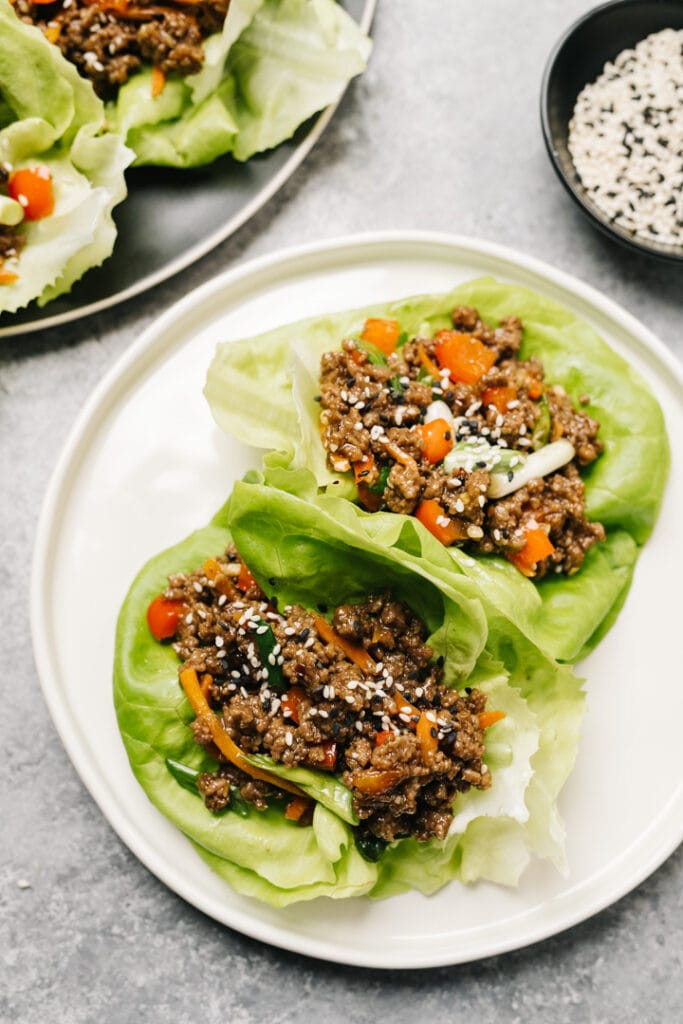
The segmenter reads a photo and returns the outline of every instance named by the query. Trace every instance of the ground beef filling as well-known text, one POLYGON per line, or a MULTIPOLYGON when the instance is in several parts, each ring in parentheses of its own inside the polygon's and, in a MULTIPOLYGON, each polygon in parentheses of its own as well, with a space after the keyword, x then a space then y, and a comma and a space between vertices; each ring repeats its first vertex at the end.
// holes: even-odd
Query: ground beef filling
POLYGON ((229 0, 202 0, 177 3, 173 0, 151 3, 146 0, 56 0, 52 3, 33 4, 28 0, 16 0, 15 9, 22 19, 40 28, 47 36, 93 85, 99 96, 110 98, 143 64, 155 66, 166 75, 186 76, 199 72, 204 62, 203 39, 222 30, 229 0))
MULTIPOLYGON (((338 606, 331 623, 338 636, 364 650, 370 658, 370 670, 361 670, 336 643, 322 639, 316 626, 319 617, 296 605, 279 610, 265 599, 255 584, 242 591, 235 585, 242 566, 233 548, 212 563, 212 570, 171 577, 164 597, 183 602, 184 610, 172 644, 185 669, 193 668, 203 680, 209 675, 208 695, 212 708, 221 715, 226 731, 244 752, 266 754, 282 764, 335 772, 353 792, 353 805, 365 832, 386 841, 411 835, 420 840, 445 837, 453 817, 452 805, 457 793, 491 786, 491 776, 484 762, 484 731, 479 719, 487 698, 477 689, 461 693, 443 685, 443 669, 425 642, 426 628, 407 606, 384 595, 373 595, 360 604, 338 606), (276 642, 271 649, 275 666, 264 665, 259 640, 266 624, 276 642), (416 725, 424 714, 433 742, 427 752, 416 725)), ((252 779, 231 764, 222 763, 219 770, 201 775, 198 786, 210 810, 219 811, 229 803, 231 786, 238 787, 243 799, 262 809, 273 795, 286 796, 268 783, 252 779)), ((201 717, 193 721, 194 739, 222 760, 201 717)))
POLYGON ((483 322, 473 307, 458 307, 451 313, 454 329, 471 335, 495 352, 496 361, 476 384, 452 383, 446 374, 430 375, 425 366, 437 367, 434 338, 411 338, 386 359, 386 365, 376 365, 353 339, 344 340, 341 350, 325 353, 321 365, 321 435, 331 469, 343 473, 365 460, 371 467, 359 482, 360 501, 371 510, 385 509, 402 514, 414 514, 422 502, 436 499, 459 542, 472 552, 512 555, 524 549, 527 529, 543 528, 555 550, 536 565, 534 575, 538 578, 549 572, 572 574, 578 570, 589 547, 606 536, 601 524, 586 520, 584 487, 577 468, 590 465, 604 449, 598 435, 599 423, 574 406, 561 387, 544 385, 544 368, 536 356, 523 361, 516 356, 522 340, 522 323, 516 316, 506 317, 495 330, 483 322), (576 453, 572 462, 556 472, 536 480, 508 496, 494 501, 486 496, 491 476, 484 464, 446 474, 442 463, 432 464, 425 456, 422 434, 414 428, 422 425, 430 403, 443 400, 454 416, 454 443, 479 441, 528 454, 539 446, 564 438, 572 444, 576 453), (511 397, 501 408, 482 397, 503 387, 511 397))

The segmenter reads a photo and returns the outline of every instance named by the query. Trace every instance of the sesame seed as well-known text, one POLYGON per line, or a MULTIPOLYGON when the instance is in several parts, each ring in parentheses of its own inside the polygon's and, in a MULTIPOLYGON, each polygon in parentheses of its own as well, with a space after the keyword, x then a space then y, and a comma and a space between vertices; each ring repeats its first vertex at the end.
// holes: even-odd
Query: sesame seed
POLYGON ((285 734, 285 741, 287 745, 287 746, 291 747, 293 743, 293 735, 291 731, 287 730, 285 734))
POLYGON ((224 640, 222 636, 216 636, 215 639, 215 646, 220 649, 224 646, 224 640))

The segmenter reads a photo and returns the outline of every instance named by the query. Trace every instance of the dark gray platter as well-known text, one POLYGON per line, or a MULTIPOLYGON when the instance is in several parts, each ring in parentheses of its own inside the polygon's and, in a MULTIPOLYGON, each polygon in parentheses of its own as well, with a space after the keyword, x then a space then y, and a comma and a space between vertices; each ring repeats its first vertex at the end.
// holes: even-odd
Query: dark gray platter
MULTIPOLYGON (((270 199, 306 157, 330 120, 335 108, 331 106, 301 127, 292 138, 272 150, 241 164, 228 155, 203 168, 182 170, 149 167, 132 169, 127 174, 128 198, 114 210, 118 233, 113 255, 100 267, 87 272, 69 293, 40 308, 34 303, 17 313, 0 315, 0 336, 32 332, 86 316, 143 292, 193 263, 231 235, 270 199)), ((341 0, 342 4, 367 33, 372 21, 376 0, 341 0)))

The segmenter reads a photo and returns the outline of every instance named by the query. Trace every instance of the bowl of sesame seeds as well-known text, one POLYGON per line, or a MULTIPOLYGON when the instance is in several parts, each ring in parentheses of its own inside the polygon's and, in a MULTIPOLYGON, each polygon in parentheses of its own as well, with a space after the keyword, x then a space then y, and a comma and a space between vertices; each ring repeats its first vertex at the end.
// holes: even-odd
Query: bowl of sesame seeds
POLYGON ((614 0, 591 10, 568 29, 552 51, 544 73, 541 94, 541 121, 547 149, 558 177, 574 200, 595 226, 629 248, 668 260, 683 261, 683 4, 678 0, 614 0))

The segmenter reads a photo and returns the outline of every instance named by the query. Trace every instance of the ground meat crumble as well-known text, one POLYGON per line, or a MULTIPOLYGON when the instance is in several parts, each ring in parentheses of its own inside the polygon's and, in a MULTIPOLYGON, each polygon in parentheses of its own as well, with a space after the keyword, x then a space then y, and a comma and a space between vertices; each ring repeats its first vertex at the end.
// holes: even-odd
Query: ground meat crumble
POLYGON ((604 526, 586 519, 584 485, 579 472, 599 456, 604 446, 598 438, 599 423, 573 405, 561 386, 544 384, 544 367, 538 358, 518 359, 523 330, 519 317, 505 317, 495 329, 485 323, 473 307, 458 307, 452 311, 453 329, 479 341, 495 355, 495 361, 476 383, 454 382, 437 361, 437 339, 429 336, 403 337, 393 353, 377 361, 357 339, 346 338, 340 350, 325 353, 321 360, 320 428, 330 467, 337 472, 356 471, 360 502, 371 511, 382 509, 409 515, 418 513, 422 502, 437 501, 450 535, 447 543, 459 543, 474 553, 497 553, 513 558, 524 548, 528 529, 543 529, 554 549, 525 574, 539 578, 549 572, 572 574, 579 570, 587 549, 605 538, 604 526), (537 448, 563 438, 575 448, 574 459, 558 470, 532 481, 507 496, 493 500, 487 494, 491 479, 490 469, 484 461, 446 473, 442 462, 428 461, 421 429, 430 406, 435 401, 444 402, 454 425, 449 441, 456 446, 486 444, 520 453, 520 460, 537 448))
MULTIPOLYGON (((321 617, 297 605, 278 609, 275 600, 267 601, 254 581, 237 586, 242 566, 234 547, 192 574, 171 576, 163 598, 183 603, 172 645, 186 669, 194 669, 204 682, 212 710, 221 716, 225 730, 243 752, 266 754, 281 764, 334 772, 351 789, 361 834, 389 841, 410 835, 420 840, 445 837, 453 817, 452 804, 458 793, 491 786, 491 776, 484 762, 484 730, 479 717, 484 711, 487 697, 476 689, 460 692, 444 685, 442 664, 425 643, 426 629, 409 607, 385 594, 374 594, 361 603, 336 607, 331 622, 337 638, 362 650, 367 663, 363 669, 334 640, 321 636, 321 617), (273 643, 266 660, 258 640, 266 633, 273 643), (427 726, 431 740, 423 741, 420 722, 427 726)), ((231 801, 231 787, 237 787, 242 799, 261 809, 275 796, 288 797, 270 783, 251 778, 221 756, 201 715, 192 723, 195 739, 222 763, 217 771, 201 774, 197 785, 209 809, 220 812, 231 801)))
POLYGON ((154 66, 166 75, 187 76, 199 72, 204 62, 203 39, 221 30, 230 0, 189 0, 185 3, 172 0, 56 0, 46 3, 32 3, 28 0, 15 0, 15 10, 22 19, 40 28, 47 36, 93 85, 100 97, 109 98, 144 64, 154 66))

